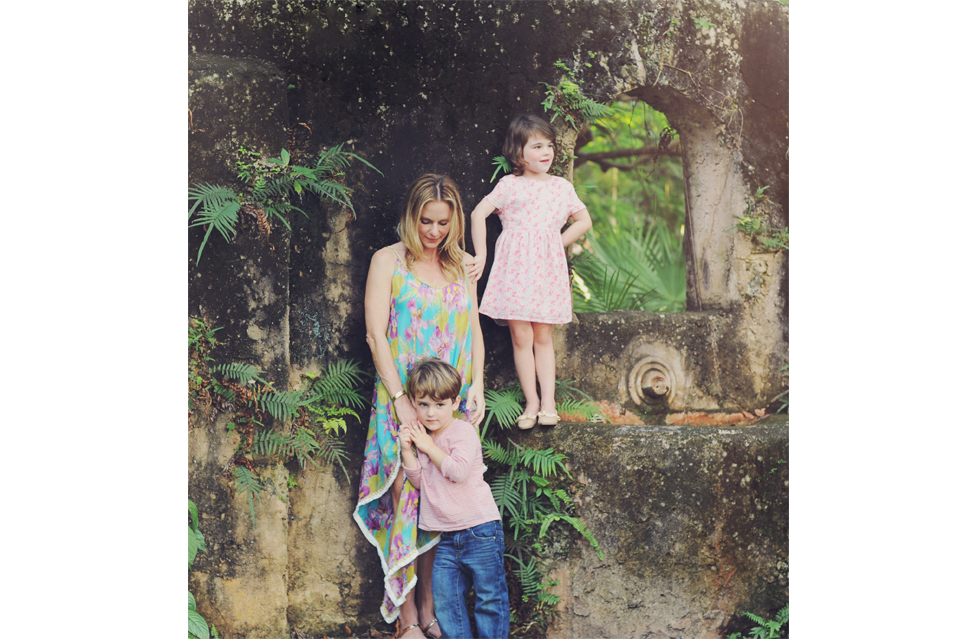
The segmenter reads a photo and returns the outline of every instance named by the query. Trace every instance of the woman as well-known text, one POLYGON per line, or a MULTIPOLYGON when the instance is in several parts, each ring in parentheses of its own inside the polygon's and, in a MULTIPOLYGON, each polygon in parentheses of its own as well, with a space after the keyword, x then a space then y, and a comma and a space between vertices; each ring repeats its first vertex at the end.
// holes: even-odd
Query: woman
POLYGON ((365 291, 366 338, 377 370, 376 390, 361 474, 359 503, 353 515, 367 539, 377 547, 384 571, 386 591, 380 613, 389 624, 399 617, 400 634, 412 639, 440 636, 434 613, 431 583, 433 560, 439 535, 417 530, 419 494, 402 474, 398 434, 400 425, 417 422, 416 409, 404 390, 409 369, 422 358, 434 355, 458 368, 463 384, 457 416, 478 426, 484 415, 483 375, 484 349, 479 323, 476 283, 468 282, 464 265, 464 214, 458 190, 449 177, 427 173, 416 180, 406 195, 398 231, 401 241, 376 252, 372 258, 365 291))

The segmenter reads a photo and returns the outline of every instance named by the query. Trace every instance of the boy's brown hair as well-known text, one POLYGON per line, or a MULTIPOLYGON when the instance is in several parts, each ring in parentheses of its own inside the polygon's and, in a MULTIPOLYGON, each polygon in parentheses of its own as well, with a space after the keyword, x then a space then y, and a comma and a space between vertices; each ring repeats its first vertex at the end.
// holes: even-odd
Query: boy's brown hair
POLYGON ((509 125, 503 145, 503 155, 513 166, 513 174, 522 175, 524 170, 523 149, 527 142, 534 134, 538 134, 547 139, 556 146, 556 132, 552 125, 539 117, 524 114, 514 118, 509 125))
POLYGON ((410 372, 407 381, 407 390, 411 398, 424 396, 441 401, 448 399, 456 400, 460 393, 462 385, 462 381, 459 373, 455 367, 435 357, 430 357, 419 361, 410 372))

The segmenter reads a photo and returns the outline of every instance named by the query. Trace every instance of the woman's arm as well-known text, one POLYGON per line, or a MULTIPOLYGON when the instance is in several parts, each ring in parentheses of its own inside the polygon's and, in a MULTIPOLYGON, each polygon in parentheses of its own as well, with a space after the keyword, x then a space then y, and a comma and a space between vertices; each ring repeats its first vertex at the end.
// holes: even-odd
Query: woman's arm
POLYGON ((467 264, 467 274, 471 282, 477 282, 483 272, 486 258, 486 218, 497 209, 484 198, 476 207, 471 214, 471 233, 475 256, 472 262, 467 264))
POLYGON ((583 236, 592 226, 592 220, 586 208, 583 208, 572 214, 573 223, 562 233, 561 237, 563 247, 566 248, 583 236))
POLYGON ((469 412, 471 403, 475 403, 475 407, 470 414, 470 422, 477 427, 485 415, 484 378, 484 370, 485 348, 479 320, 477 285, 474 280, 468 283, 472 304, 471 315, 472 349, 472 382, 467 394, 467 407, 469 412))
MULTIPOLYGON (((375 253, 371 261, 365 292, 365 306, 366 340, 371 350, 375 367, 388 392, 392 396, 403 389, 399 372, 396 367, 387 337, 392 281, 394 270, 394 254, 389 248, 383 248, 375 253)), ((393 402, 397 420, 403 425, 417 421, 416 412, 409 398, 405 395, 393 402)))

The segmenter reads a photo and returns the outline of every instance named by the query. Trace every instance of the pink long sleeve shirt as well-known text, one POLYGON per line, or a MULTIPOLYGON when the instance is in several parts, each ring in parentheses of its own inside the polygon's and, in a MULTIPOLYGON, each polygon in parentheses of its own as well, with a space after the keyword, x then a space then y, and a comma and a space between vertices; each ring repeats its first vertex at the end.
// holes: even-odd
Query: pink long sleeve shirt
POLYGON ((434 438, 434 443, 448 455, 439 469, 427 455, 417 451, 420 468, 403 467, 406 477, 420 492, 419 528, 429 531, 458 531, 501 518, 490 487, 483 479, 484 467, 480 440, 473 425, 455 418, 449 426, 434 438))

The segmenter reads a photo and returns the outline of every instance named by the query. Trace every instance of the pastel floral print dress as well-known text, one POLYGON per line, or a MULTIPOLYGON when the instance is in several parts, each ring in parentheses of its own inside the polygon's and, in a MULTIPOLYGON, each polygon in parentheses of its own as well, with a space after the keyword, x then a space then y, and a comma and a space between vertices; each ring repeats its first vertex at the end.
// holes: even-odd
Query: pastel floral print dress
POLYGON ((543 181, 508 174, 500 180, 492 192, 484 198, 497 209, 503 228, 496 244, 493 262, 479 312, 499 320, 513 319, 552 324, 563 324, 572 321, 572 305, 568 267, 560 231, 571 215, 585 206, 577 196, 573 185, 562 177, 553 176, 543 181))
MULTIPOLYGON (((398 617, 400 605, 416 583, 413 559, 439 542, 439 533, 418 530, 419 492, 409 481, 405 481, 399 505, 400 513, 394 513, 390 489, 401 467, 398 427, 388 392, 378 374, 360 480, 359 499, 354 518, 365 536, 377 549, 384 573, 385 594, 380 612, 389 624, 398 617)), ((460 404, 453 416, 466 420, 466 392, 472 381, 471 299, 465 278, 438 288, 423 282, 409 272, 403 259, 394 250, 395 258, 387 336, 395 363, 405 388, 409 370, 423 357, 434 356, 453 365, 460 373, 462 381, 460 404)))

